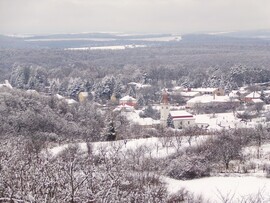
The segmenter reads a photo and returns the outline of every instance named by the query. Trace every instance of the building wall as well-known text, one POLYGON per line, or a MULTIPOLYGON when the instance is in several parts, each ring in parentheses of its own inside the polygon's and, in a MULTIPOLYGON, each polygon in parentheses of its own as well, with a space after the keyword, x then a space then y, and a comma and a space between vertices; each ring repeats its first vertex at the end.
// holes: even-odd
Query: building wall
POLYGON ((218 96, 224 96, 225 95, 225 91, 221 88, 218 88, 218 89, 214 91, 214 94, 218 96))
POLYGON ((174 123, 174 127, 177 129, 183 129, 188 127, 195 126, 195 119, 193 118, 191 119, 184 119, 180 120, 179 118, 179 120, 175 120, 173 121, 174 123))
POLYGON ((132 106, 136 106, 137 102, 136 101, 128 100, 120 100, 120 105, 127 105, 132 106))

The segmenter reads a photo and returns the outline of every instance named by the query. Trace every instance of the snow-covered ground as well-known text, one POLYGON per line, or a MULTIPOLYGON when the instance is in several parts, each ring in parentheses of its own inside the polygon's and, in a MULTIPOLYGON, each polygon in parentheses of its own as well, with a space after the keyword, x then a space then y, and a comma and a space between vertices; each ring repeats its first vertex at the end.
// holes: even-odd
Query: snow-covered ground
POLYGON ((129 112, 125 112, 125 115, 128 120, 134 123, 139 125, 146 126, 158 125, 160 122, 160 120, 155 120, 151 118, 141 118, 139 115, 141 111, 142 110, 134 110, 136 111, 129 112))
POLYGON ((224 128, 228 129, 233 128, 253 128, 260 123, 264 122, 263 121, 263 118, 260 118, 252 119, 252 121, 244 122, 240 121, 242 120, 238 118, 231 112, 232 113, 226 113, 206 114, 199 114, 195 116, 195 123, 199 123, 198 124, 202 123, 206 123, 209 125, 208 129, 211 130, 215 130, 215 129, 219 130, 224 128))
POLYGON ((106 46, 92 47, 88 47, 72 48, 67 48, 64 50, 74 50, 72 51, 81 50, 122 50, 132 48, 142 48, 147 46, 145 45, 119 45, 117 46, 106 46))
POLYGON ((40 38, 36 39, 26 39, 23 41, 32 42, 38 42, 42 41, 43 42, 60 41, 114 41, 117 39, 111 38, 40 38))
MULTIPOLYGON (((243 200, 246 200, 257 197, 262 198, 263 202, 270 202, 270 179, 265 178, 265 174, 261 171, 256 171, 256 173, 240 174, 230 174, 230 177, 210 177, 191 180, 184 180, 186 181, 172 179, 164 176, 163 178, 167 185, 169 193, 174 193, 183 188, 194 194, 196 197, 202 195, 205 201, 209 200, 209 202, 223 202, 222 198, 230 201, 227 202, 239 202, 243 200)), ((138 150, 142 151, 144 157, 163 158, 172 154, 178 150, 182 150, 188 147, 189 145, 188 141, 189 137, 183 137, 181 144, 177 146, 177 141, 175 138, 171 138, 171 142, 163 138, 151 137, 153 138, 146 138, 126 140, 122 140, 110 142, 98 142, 92 143, 92 150, 95 155, 102 153, 108 156, 112 156, 116 155, 118 157, 127 153, 128 152, 138 150)), ((270 159, 270 144, 263 144, 261 152, 261 159, 270 159)), ((48 150, 51 155, 55 156, 68 147, 68 143, 48 150)), ((196 138, 194 137, 191 142, 191 146, 195 146, 203 142, 209 136, 199 136, 196 138)), ((244 149, 245 154, 256 158, 256 147, 248 147, 244 149)), ((78 143, 77 145, 82 152, 87 152, 87 143, 78 143)))
POLYGON ((270 167, 270 144, 265 142, 260 148, 260 157, 258 160, 257 156, 258 148, 254 146, 247 147, 243 149, 243 153, 248 161, 246 164, 248 168, 249 163, 254 163, 254 170, 249 170, 249 173, 245 174, 225 174, 228 176, 222 177, 210 177, 191 180, 177 180, 167 177, 163 177, 167 185, 169 193, 174 193, 183 188, 184 188, 196 196, 202 196, 204 201, 215 202, 213 203, 226 202, 222 200, 227 200, 227 202, 252 202, 251 199, 260 200, 255 202, 270 202, 270 178, 266 178, 263 169, 265 164, 268 164, 270 167))
POLYGON ((151 41, 155 42, 155 41, 159 42, 163 42, 176 41, 181 41, 182 39, 182 37, 180 36, 169 36, 167 37, 159 37, 143 38, 136 38, 131 40, 135 40, 146 41, 151 41))
MULTIPOLYGON (((181 143, 177 142, 176 138, 171 138, 171 142, 168 141, 167 138, 159 138, 153 137, 151 138, 145 138, 137 139, 123 140, 107 142, 95 142, 91 143, 92 145, 92 150, 94 154, 105 153, 109 156, 111 156, 117 153, 121 154, 126 152, 130 150, 134 151, 138 149, 144 150, 145 156, 146 157, 163 158, 170 155, 174 153, 178 150, 182 150, 190 146, 188 141, 189 137, 182 137, 181 143)), ((69 146, 69 144, 66 144, 49 149, 48 150, 51 155, 55 156, 61 152, 69 146)), ((191 146, 197 145, 204 141, 208 136, 200 136, 194 137, 191 141, 191 146)), ((87 143, 77 143, 79 149, 83 152, 87 152, 87 143)))
MULTIPOLYGON (((246 202, 244 200, 250 200, 249 197, 257 197, 263 200, 258 202, 270 202, 270 179, 259 177, 245 176, 247 177, 213 177, 203 178, 191 180, 181 181, 183 180, 177 180, 165 177, 164 179, 168 186, 168 191, 173 194, 182 188, 184 188, 192 193, 196 196, 202 195, 204 200, 205 201, 209 200, 209 202, 214 203, 225 202, 224 199, 227 199, 229 203, 235 202, 246 202)), ((247 202, 251 201, 246 201, 247 202)))
POLYGON ((151 87, 151 85, 149 84, 143 84, 134 82, 131 82, 127 84, 130 85, 137 87, 135 88, 138 89, 139 89, 151 87))
MULTIPOLYGON (((255 118, 250 121, 244 122, 242 121, 233 114, 233 112, 228 112, 230 113, 226 113, 204 114, 200 114, 194 115, 195 119, 195 122, 200 128, 202 124, 209 125, 208 130, 219 130, 224 129, 243 128, 254 128, 259 124, 265 124, 265 121, 263 117, 257 118, 255 118)), ((151 118, 142 118, 139 116, 140 110, 134 110, 136 111, 126 112, 124 113, 128 120, 139 125, 146 126, 150 126, 159 124, 160 122, 159 120, 155 120, 151 118)), ((186 108, 183 106, 171 106, 170 110, 181 110, 186 108)), ((157 110, 161 110, 159 105, 156 105, 152 107, 157 110)))

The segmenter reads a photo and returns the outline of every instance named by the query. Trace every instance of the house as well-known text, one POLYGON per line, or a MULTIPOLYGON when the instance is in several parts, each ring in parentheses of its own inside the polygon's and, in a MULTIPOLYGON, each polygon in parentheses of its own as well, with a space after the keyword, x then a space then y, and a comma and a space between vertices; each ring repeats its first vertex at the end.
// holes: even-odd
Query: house
POLYGON ((188 99, 190 99, 200 95, 200 93, 199 92, 185 91, 184 92, 180 92, 180 95, 185 98, 188 99))
POLYGON ((119 100, 119 104, 121 105, 125 105, 134 106, 132 107, 136 106, 137 102, 138 101, 134 98, 130 96, 126 96, 124 97, 119 100))
POLYGON ((260 93, 259 93, 255 91, 253 92, 252 92, 249 94, 245 96, 244 101, 247 103, 251 103, 253 99, 260 99, 261 96, 260 93))
POLYGON ((13 88, 7 79, 6 81, 5 79, 5 83, 4 84, 0 84, 0 88, 4 88, 13 89, 13 88))
POLYGON ((135 110, 133 106, 130 106, 126 104, 122 104, 118 106, 112 111, 116 112, 114 111, 127 112, 133 112, 135 110))
POLYGON ((171 115, 174 126, 176 128, 180 129, 195 125, 195 119, 192 114, 189 113, 183 110, 171 111, 170 112, 169 97, 168 92, 164 89, 162 93, 161 105, 160 110, 160 125, 164 127, 167 127, 167 122, 169 115, 171 115))
POLYGON ((182 110, 178 111, 170 111, 170 114, 172 118, 173 122, 175 128, 180 129, 181 129, 193 126, 195 125, 195 117, 191 114, 186 111, 182 110))
POLYGON ((89 94, 88 96, 88 92, 80 92, 78 95, 79 102, 82 102, 80 103, 87 101, 89 94))
POLYGON ((212 95, 223 96, 225 95, 225 91, 221 88, 193 88, 195 89, 190 89, 190 91, 194 92, 198 92, 202 95, 206 94, 207 95, 212 95))
POLYGON ((237 99, 231 98, 228 95, 224 96, 219 96, 203 95, 201 96, 195 97, 187 101, 186 108, 193 108, 197 106, 195 105, 203 105, 220 104, 233 104, 237 105, 241 102, 237 99))

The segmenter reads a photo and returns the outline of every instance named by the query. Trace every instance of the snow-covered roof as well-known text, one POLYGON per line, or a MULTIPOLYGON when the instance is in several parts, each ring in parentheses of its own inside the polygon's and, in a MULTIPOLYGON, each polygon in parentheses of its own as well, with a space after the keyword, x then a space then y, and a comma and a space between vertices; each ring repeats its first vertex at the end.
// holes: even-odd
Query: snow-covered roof
POLYGON ((7 79, 6 81, 5 79, 5 83, 4 84, 0 84, 0 88, 7 87, 5 88, 13 89, 13 88, 7 79))
POLYGON ((192 114, 188 113, 189 112, 182 110, 178 110, 180 111, 170 111, 170 113, 174 121, 177 120, 195 120, 195 119, 192 114))
POLYGON ((124 96, 124 97, 119 100, 121 101, 136 101, 136 99, 132 97, 127 95, 128 96, 124 96))
POLYGON ((238 98, 241 93, 237 90, 233 90, 229 93, 229 97, 234 98, 238 98))
POLYGON ((270 90, 264 90, 263 93, 266 94, 270 94, 270 90))
POLYGON ((243 94, 248 93, 247 87, 240 87, 239 90, 240 93, 243 94))
POLYGON ((64 99, 64 97, 62 95, 58 94, 54 95, 59 99, 64 99))
POLYGON ((174 91, 183 90, 185 88, 182 86, 176 86, 171 89, 174 91))
POLYGON ((260 94, 257 92, 253 92, 249 94, 245 97, 248 98, 260 98, 260 94))
POLYGON ((78 102, 73 99, 65 99, 65 101, 69 104, 74 104, 78 102))
POLYGON ((112 111, 121 111, 123 109, 127 111, 134 111, 134 107, 126 104, 122 104, 118 106, 112 111))
POLYGON ((235 99, 233 99, 228 96, 229 95, 221 96, 217 96, 207 95, 203 95, 201 96, 195 97, 187 101, 187 103, 204 103, 219 102, 223 102, 238 101, 235 99))
POLYGON ((252 99, 252 102, 255 103, 264 103, 264 101, 260 99, 252 99))
POLYGON ((193 88, 195 89, 191 89, 191 91, 196 92, 213 92, 219 88, 193 88))
POLYGON ((172 117, 185 116, 194 116, 192 114, 186 111, 182 110, 177 110, 179 111, 170 111, 170 113, 172 117))
POLYGON ((181 96, 186 97, 194 97, 199 94, 199 92, 195 92, 190 91, 186 92, 182 92, 181 93, 180 92, 181 96))

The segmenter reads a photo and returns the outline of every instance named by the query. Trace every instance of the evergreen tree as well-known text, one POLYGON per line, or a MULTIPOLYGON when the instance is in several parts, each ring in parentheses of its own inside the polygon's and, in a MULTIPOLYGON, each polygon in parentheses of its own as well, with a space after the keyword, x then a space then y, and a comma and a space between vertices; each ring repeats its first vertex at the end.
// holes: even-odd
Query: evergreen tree
POLYGON ((26 87, 30 77, 31 71, 32 70, 28 67, 14 66, 12 70, 11 76, 10 79, 11 84, 14 86, 22 89, 26 87))
POLYGON ((147 72, 143 73, 142 80, 142 84, 148 84, 149 80, 149 77, 147 73, 145 73, 147 72))
POLYGON ((138 97, 137 104, 140 108, 141 107, 145 106, 145 101, 142 94, 141 93, 138 97))
POLYGON ((121 91, 122 93, 121 83, 119 82, 117 82, 114 87, 114 90, 113 91, 116 98, 119 99, 121 98, 121 91))
POLYGON ((266 100, 265 94, 263 90, 261 90, 260 97, 261 100, 264 101, 266 100))
POLYGON ((92 88, 92 84, 88 81, 84 84, 84 87, 85 91, 89 93, 90 92, 92 88))
POLYGON ((171 115, 172 114, 169 114, 167 120, 167 127, 176 128, 174 126, 173 119, 171 115))
POLYGON ((116 133, 113 120, 110 119, 108 125, 106 129, 105 136, 106 141, 112 141, 116 140, 116 133))
POLYGON ((130 86, 128 90, 128 95, 134 98, 136 98, 136 91, 134 87, 132 86, 130 86))

